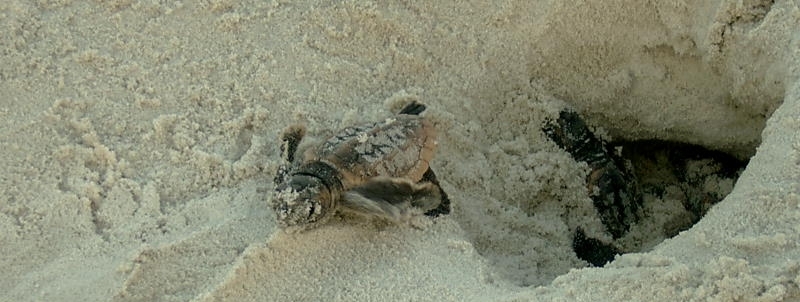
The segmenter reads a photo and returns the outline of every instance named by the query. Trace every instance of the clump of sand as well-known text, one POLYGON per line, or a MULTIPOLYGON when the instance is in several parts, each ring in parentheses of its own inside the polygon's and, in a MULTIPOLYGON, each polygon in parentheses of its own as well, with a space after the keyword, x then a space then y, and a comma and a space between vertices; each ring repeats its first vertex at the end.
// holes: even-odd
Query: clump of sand
MULTIPOLYGON (((630 0, 595 3, 461 2, 457 4, 390 2, 241 2, 221 0, 160 3, 134 0, 86 2, 68 1, 5 1, 0 6, 5 35, 0 35, 1 143, 3 147, 0 205, 0 291, 6 300, 24 301, 123 300, 201 301, 378 300, 716 300, 785 301, 800 298, 800 237, 800 182, 797 177, 800 154, 799 9, 794 1, 731 1, 651 3, 630 0), (434 220, 422 229, 342 219, 303 234, 278 233, 266 200, 278 161, 276 137, 286 125, 302 121, 316 138, 353 123, 386 118, 393 104, 412 99, 426 103, 440 130, 440 148, 432 165, 455 205, 454 214, 434 220), (602 228, 582 187, 585 168, 544 138, 540 130, 543 120, 570 105, 611 138, 672 140, 696 144, 752 160, 730 193, 692 228, 644 252, 622 255, 604 268, 589 268, 571 252, 569 230, 580 224, 602 237, 602 228)), ((645 241, 663 235, 663 230, 651 229, 637 237, 645 241)))

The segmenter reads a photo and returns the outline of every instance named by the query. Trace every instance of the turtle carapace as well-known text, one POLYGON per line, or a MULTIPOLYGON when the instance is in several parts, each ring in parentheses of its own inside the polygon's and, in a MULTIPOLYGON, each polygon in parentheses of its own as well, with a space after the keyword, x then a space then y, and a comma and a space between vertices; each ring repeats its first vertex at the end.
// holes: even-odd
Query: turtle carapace
POLYGON ((404 107, 398 114, 383 121, 363 124, 346 128, 331 136, 318 145, 308 148, 302 155, 296 154, 298 146, 306 131, 302 125, 289 126, 282 134, 280 150, 283 162, 279 167, 275 177, 276 191, 270 202, 281 227, 308 227, 320 224, 339 210, 380 217, 397 222, 405 221, 415 213, 422 213, 433 216, 450 213, 450 202, 429 165, 437 148, 436 133, 433 123, 420 115, 426 108, 423 104, 412 102, 404 107))

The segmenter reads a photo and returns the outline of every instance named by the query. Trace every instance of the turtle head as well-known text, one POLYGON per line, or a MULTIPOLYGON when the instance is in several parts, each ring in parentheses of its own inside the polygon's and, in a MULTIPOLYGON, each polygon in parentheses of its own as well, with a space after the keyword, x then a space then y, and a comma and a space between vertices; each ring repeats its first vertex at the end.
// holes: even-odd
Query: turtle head
POLYGON ((295 174, 290 177, 284 182, 279 184, 270 202, 273 209, 276 214, 279 226, 282 228, 287 228, 298 227, 303 229, 312 227, 326 218, 333 212, 334 198, 330 190, 323 182, 320 178, 314 176, 301 174, 295 174))

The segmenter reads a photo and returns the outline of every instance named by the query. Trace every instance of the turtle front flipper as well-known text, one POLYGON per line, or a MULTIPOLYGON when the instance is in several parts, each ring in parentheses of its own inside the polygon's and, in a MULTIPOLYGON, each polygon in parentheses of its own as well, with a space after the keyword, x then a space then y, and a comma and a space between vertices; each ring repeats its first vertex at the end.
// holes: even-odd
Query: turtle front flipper
POLYGON ((306 130, 305 126, 301 125, 292 125, 283 131, 280 137, 280 156, 282 161, 276 173, 274 181, 277 185, 284 181, 288 174, 294 161, 298 146, 303 137, 305 136, 306 130))
POLYGON ((438 207, 442 200, 439 187, 431 182, 415 183, 407 179, 401 178, 377 177, 345 193, 341 205, 343 210, 351 211, 358 214, 382 217, 394 221, 406 221, 416 208, 425 213, 438 207))

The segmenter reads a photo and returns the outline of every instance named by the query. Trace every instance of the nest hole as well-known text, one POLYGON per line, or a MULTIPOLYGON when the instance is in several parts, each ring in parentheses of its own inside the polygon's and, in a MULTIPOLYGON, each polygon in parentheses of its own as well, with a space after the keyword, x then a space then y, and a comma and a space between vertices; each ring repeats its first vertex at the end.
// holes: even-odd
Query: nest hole
POLYGON ((620 142, 612 145, 611 149, 616 150, 631 178, 626 180, 634 182, 639 195, 636 207, 636 220, 627 227, 627 231, 610 243, 587 236, 583 229, 578 229, 574 237, 573 247, 577 256, 595 266, 602 266, 612 260, 618 254, 647 251, 662 241, 690 228, 695 224, 716 204, 723 200, 733 189, 738 178, 748 163, 724 152, 710 150, 701 146, 677 142, 654 140, 620 142))
POLYGON ((627 161, 638 183, 642 197, 642 208, 640 220, 633 226, 629 234, 620 241, 624 251, 635 252, 649 249, 665 239, 672 237, 690 228, 696 223, 716 204, 724 199, 733 189, 738 178, 748 162, 723 152, 710 150, 701 146, 677 142, 653 140, 619 142, 616 146, 621 148, 621 157, 627 161), (641 240, 643 233, 662 233, 664 238, 655 238, 649 242, 641 240))
POLYGON ((589 171, 585 177, 587 193, 592 200, 592 204, 603 226, 605 235, 600 234, 595 230, 593 235, 588 235, 583 224, 576 225, 572 246, 577 256, 595 266, 601 266, 610 261, 618 254, 626 252, 637 252, 648 249, 667 238, 672 237, 694 225, 717 203, 731 192, 746 163, 728 154, 685 143, 654 140, 628 141, 609 143, 593 133, 579 114, 571 110, 562 110, 557 119, 549 120, 543 129, 546 136, 575 159, 588 165, 589 171), (600 238, 610 234, 611 242, 605 242, 600 238))

